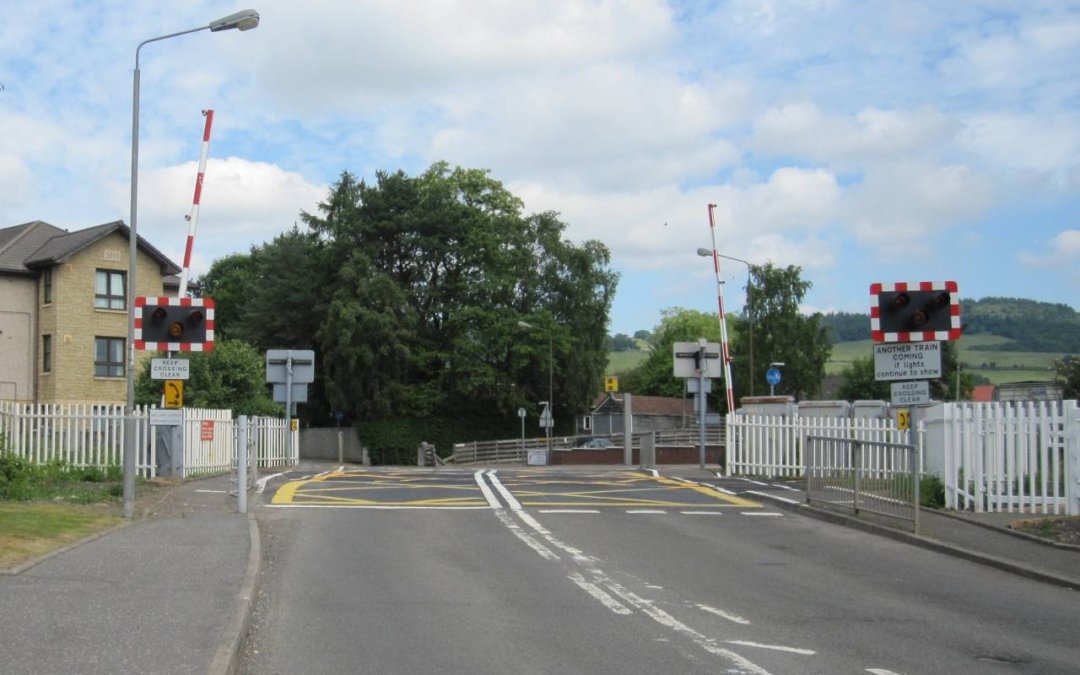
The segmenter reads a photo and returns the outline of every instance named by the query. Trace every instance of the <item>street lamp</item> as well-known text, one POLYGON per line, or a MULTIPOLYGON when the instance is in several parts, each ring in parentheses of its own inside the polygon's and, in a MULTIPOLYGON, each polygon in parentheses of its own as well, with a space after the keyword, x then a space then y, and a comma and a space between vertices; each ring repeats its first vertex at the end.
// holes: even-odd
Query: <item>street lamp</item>
MULTIPOLYGON (((552 450, 552 429, 554 421, 554 417, 553 412, 555 404, 553 397, 553 333, 550 329, 547 331, 549 340, 549 394, 547 403, 549 412, 549 417, 546 429, 546 451, 547 455, 545 464, 550 465, 552 450)), ((527 329, 536 329, 537 327, 520 319, 517 323, 519 327, 527 329)))
MULTIPOLYGON (((754 394, 754 348, 753 327, 754 323, 751 286, 752 264, 745 260, 739 258, 716 253, 717 257, 739 262, 747 266, 747 311, 749 335, 749 377, 750 383, 749 392, 752 397, 754 394)), ((714 252, 704 248, 697 248, 697 255, 704 257, 712 257, 714 252)))
POLYGON ((214 32, 235 29, 246 31, 258 26, 260 19, 258 12, 248 9, 225 16, 206 25, 149 39, 139 43, 135 52, 135 63, 133 79, 132 138, 129 232, 129 252, 126 301, 128 313, 126 389, 125 438, 123 464, 124 475, 123 488, 123 517, 132 518, 134 509, 134 481, 136 469, 136 427, 134 415, 134 380, 135 352, 134 348, 137 240, 137 200, 138 180, 140 79, 139 56, 141 48, 147 44, 191 33, 207 30, 214 32))

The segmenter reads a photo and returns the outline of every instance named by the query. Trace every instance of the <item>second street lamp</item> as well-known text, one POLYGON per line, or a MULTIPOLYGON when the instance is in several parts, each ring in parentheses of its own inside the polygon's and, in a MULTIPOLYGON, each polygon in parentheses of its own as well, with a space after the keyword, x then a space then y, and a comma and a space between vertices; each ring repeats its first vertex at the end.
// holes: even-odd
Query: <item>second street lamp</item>
MULTIPOLYGON (((717 257, 742 263, 747 266, 747 311, 749 342, 749 395, 754 396, 754 343, 753 330, 754 322, 751 284, 752 276, 752 264, 745 260, 735 257, 722 254, 716 253, 717 257)), ((713 252, 706 248, 697 248, 697 255, 704 257, 713 257, 713 252)))
POLYGON ((135 326, 136 269, 138 236, 137 229, 140 90, 140 76, 139 57, 142 47, 150 43, 205 30, 216 32, 234 29, 245 31, 257 27, 261 18, 257 11, 248 9, 225 16, 206 25, 145 40, 139 43, 135 52, 135 64, 133 76, 132 135, 129 229, 129 252, 126 297, 128 315, 126 379, 125 435, 123 457, 123 517, 129 518, 133 517, 136 463, 136 427, 134 415, 134 378, 135 356, 134 342, 135 326))

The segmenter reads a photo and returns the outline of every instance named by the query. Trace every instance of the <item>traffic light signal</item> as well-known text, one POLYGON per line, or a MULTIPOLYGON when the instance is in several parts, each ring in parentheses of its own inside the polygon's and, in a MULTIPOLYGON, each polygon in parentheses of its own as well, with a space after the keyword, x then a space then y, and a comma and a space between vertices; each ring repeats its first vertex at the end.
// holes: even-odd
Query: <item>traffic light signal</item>
POLYGON ((917 283, 871 284, 871 338, 878 342, 901 342, 957 339, 960 335, 960 309, 956 282, 921 282, 917 283))
POLYGON ((213 299, 172 298, 166 297, 153 298, 137 297, 136 302, 135 333, 135 349, 140 350, 171 351, 208 351, 213 349, 214 338, 213 299))

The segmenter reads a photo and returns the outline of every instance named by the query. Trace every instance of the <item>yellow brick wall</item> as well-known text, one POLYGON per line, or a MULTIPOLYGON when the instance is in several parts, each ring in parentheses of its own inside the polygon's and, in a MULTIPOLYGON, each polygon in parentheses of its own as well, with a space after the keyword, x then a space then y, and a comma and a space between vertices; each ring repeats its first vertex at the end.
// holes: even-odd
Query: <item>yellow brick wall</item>
MULTIPOLYGON (((72 256, 70 260, 54 268, 54 302, 41 308, 41 334, 53 333, 53 357, 52 372, 39 375, 39 401, 44 402, 124 402, 126 398, 126 377, 98 377, 94 375, 95 337, 127 338, 128 315, 126 310, 99 309, 95 307, 96 270, 102 269, 128 272, 128 239, 121 234, 114 233, 72 256)), ((137 258, 136 281, 136 295, 163 296, 162 270, 153 259, 141 252, 137 258)), ((136 374, 142 360, 151 356, 149 352, 136 352, 136 374)), ((41 373, 41 358, 39 354, 38 372, 41 373)))

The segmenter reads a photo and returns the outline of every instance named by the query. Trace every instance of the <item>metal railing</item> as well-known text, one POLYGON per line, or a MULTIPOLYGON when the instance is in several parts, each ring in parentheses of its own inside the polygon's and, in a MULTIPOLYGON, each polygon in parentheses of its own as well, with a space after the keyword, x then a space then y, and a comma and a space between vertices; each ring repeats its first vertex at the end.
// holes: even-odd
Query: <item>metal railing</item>
POLYGON ((816 435, 806 435, 806 493, 808 502, 850 510, 857 514, 864 511, 908 522, 917 534, 919 528, 920 474, 921 463, 918 449, 915 445, 816 435))
MULTIPOLYGON (((455 444, 453 454, 445 459, 445 463, 462 464, 525 464, 530 450, 546 450, 546 440, 542 438, 510 439, 455 444)), ((687 446, 696 447, 699 442, 698 429, 673 429, 636 433, 632 434, 632 448, 640 448, 641 439, 644 434, 655 434, 655 446, 687 446)), ((580 447, 588 438, 608 438, 612 443, 612 447, 623 448, 624 438, 622 433, 608 436, 575 436, 553 437, 552 446, 554 451, 568 451, 580 447)), ((706 430, 706 445, 723 445, 725 441, 724 427, 711 427, 706 430)))

